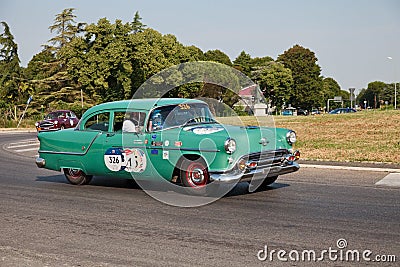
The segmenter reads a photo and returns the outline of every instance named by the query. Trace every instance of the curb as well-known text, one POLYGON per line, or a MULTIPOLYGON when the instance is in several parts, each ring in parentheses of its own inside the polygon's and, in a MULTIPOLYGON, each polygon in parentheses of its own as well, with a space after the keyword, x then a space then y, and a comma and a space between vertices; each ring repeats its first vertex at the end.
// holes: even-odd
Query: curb
POLYGON ((0 128, 0 133, 31 133, 36 132, 38 131, 34 128, 24 128, 20 129, 16 128, 0 128))
POLYGON ((362 171, 384 172, 393 173, 400 173, 400 169, 390 168, 370 167, 365 167, 345 166, 326 165, 306 164, 300 164, 301 169, 302 168, 309 168, 324 169, 343 170, 362 171))

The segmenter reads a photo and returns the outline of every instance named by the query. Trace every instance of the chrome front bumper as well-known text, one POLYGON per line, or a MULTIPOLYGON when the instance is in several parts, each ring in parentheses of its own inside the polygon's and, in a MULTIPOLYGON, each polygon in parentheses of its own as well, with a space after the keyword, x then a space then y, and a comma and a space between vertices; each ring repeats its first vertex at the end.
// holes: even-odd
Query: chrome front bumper
POLYGON ((210 180, 226 183, 244 181, 250 181, 253 179, 264 179, 267 177, 277 176, 297 171, 301 168, 298 163, 293 158, 294 154, 290 153, 286 150, 279 150, 260 154, 262 153, 256 153, 245 156, 238 160, 234 167, 230 170, 223 172, 210 172, 210 180), (251 164, 257 165, 251 168, 251 164), (247 162, 244 164, 240 162, 247 162))

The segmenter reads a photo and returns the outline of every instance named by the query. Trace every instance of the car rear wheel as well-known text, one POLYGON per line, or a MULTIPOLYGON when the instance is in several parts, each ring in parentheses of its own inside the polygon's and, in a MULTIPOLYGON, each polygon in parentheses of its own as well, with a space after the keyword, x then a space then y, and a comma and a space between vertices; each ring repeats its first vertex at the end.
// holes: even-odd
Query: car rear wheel
POLYGON ((83 171, 78 169, 66 168, 65 170, 64 168, 64 173, 66 177, 66 178, 71 184, 76 185, 82 185, 90 183, 92 176, 90 175, 86 175, 83 171))

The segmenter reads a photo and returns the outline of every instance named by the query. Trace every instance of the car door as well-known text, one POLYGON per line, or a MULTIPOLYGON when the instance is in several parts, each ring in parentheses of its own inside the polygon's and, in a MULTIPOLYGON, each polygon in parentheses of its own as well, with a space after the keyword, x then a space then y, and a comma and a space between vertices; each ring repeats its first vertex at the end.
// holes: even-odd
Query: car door
POLYGON ((100 175, 104 175, 107 173, 107 169, 105 165, 99 162, 103 162, 103 158, 104 153, 103 144, 109 131, 111 119, 111 115, 110 111, 100 111, 89 116, 85 118, 79 128, 79 136, 82 136, 84 140, 84 143, 82 143, 82 151, 84 154, 82 160, 84 163, 87 174, 100 175))
POLYGON ((146 136, 143 130, 146 113, 138 111, 131 111, 117 110, 112 112, 112 123, 108 132, 104 135, 103 144, 104 164, 107 168, 106 173, 127 178, 147 179, 153 175, 153 168, 148 158, 146 150, 146 136), (135 131, 123 131, 123 125, 125 120, 132 120, 135 125, 135 131))

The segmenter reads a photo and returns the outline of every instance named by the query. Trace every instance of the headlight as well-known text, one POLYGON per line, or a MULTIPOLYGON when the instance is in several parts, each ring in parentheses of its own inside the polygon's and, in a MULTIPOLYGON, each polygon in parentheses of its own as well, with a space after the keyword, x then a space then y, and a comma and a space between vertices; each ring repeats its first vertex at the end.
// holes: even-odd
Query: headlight
POLYGON ((296 134, 294 131, 289 131, 288 133, 287 131, 286 137, 287 141, 289 144, 293 144, 295 143, 297 139, 296 134))
POLYGON ((54 124, 58 124, 58 121, 54 121, 54 124))
POLYGON ((233 154, 231 153, 235 152, 236 148, 236 141, 234 139, 230 138, 229 138, 225 141, 224 145, 225 149, 228 154, 233 154))
POLYGON ((38 121, 37 123, 36 121, 35 126, 38 127, 39 125, 38 121))

